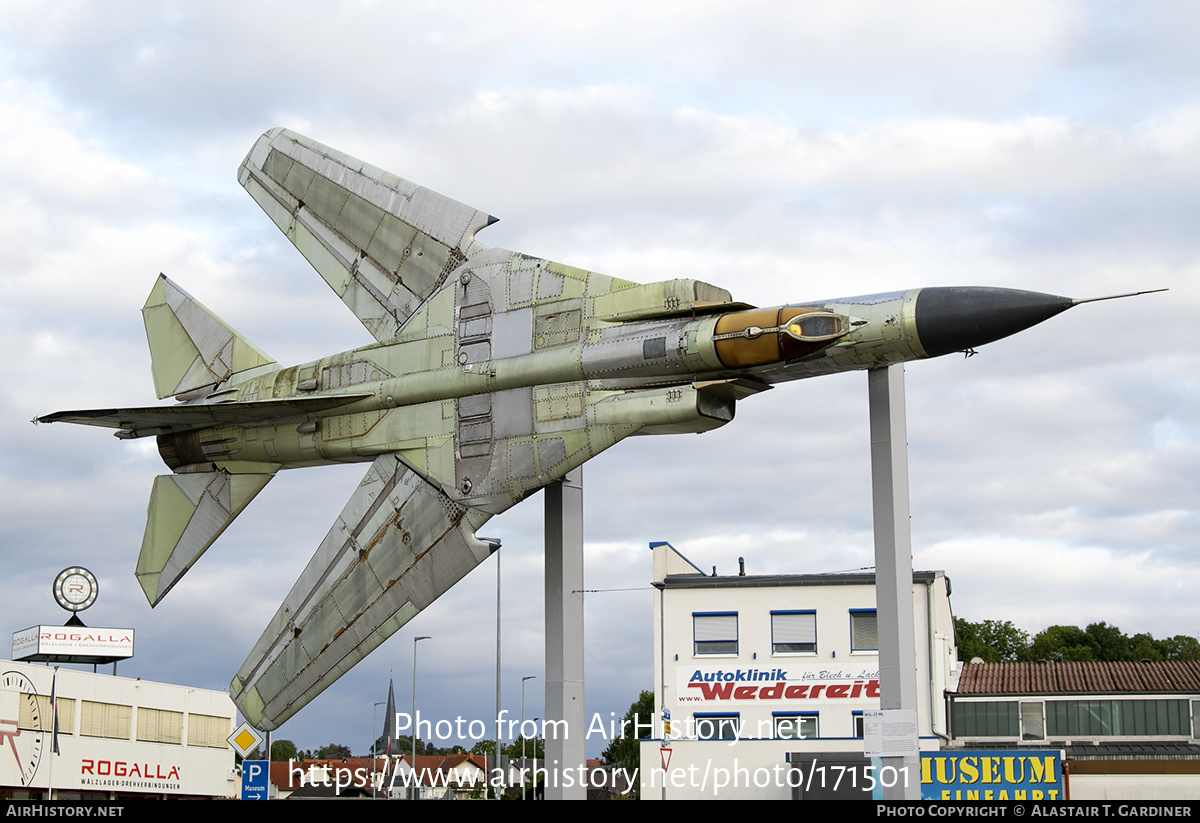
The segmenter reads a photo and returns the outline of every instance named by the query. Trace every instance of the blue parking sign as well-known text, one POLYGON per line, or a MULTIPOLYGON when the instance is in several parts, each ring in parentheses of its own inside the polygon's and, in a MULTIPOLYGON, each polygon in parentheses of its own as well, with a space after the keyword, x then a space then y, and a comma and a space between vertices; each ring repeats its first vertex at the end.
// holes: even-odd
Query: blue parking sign
POLYGON ((269 767, 268 761, 262 760, 246 760, 242 764, 241 800, 263 800, 268 799, 269 767))

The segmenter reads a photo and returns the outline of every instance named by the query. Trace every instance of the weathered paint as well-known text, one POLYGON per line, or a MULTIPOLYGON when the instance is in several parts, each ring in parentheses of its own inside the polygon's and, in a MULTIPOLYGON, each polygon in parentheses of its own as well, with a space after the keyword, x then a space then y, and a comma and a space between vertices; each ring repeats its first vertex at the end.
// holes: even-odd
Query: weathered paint
POLYGON ((151 604, 157 603, 279 469, 347 462, 371 462, 366 475, 232 682, 231 693, 248 720, 263 729, 274 729, 489 555, 474 531, 503 511, 630 435, 703 432, 732 421, 736 402, 784 381, 926 357, 918 329, 937 341, 935 354, 1012 334, 1073 304, 1063 297, 978 289, 938 290, 918 319, 919 290, 759 309, 734 301, 726 290, 687 278, 640 284, 480 244, 474 235, 495 218, 296 134, 275 128, 257 140, 239 170, 239 181, 371 333, 375 344, 284 369, 162 275, 143 308, 156 393, 183 401, 177 406, 61 412, 38 419, 112 427, 122 438, 157 436, 161 455, 174 473, 156 478, 137 574, 151 604), (987 340, 972 338, 975 302, 985 307, 987 340), (1015 319, 1004 316, 1008 303, 1021 309, 1015 319))

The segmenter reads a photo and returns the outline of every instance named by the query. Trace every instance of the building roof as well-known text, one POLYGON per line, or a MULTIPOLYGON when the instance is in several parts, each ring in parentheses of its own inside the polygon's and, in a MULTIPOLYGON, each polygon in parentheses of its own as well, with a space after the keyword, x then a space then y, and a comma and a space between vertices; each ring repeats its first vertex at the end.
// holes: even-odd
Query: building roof
MULTIPOLYGON (((1197 774, 1200 770, 1200 746, 1186 741, 1154 740, 1117 741, 1113 740, 1055 740, 1047 744, 1036 744, 1035 748, 1062 749, 1066 760, 1071 761, 1071 774, 1099 774, 1130 773, 1159 774, 1174 773, 1197 774), (1151 761, 1148 767, 1138 767, 1137 761, 1151 761), (1125 768, 1117 768, 1117 763, 1123 761, 1130 762, 1125 768), (1178 765, 1170 767, 1164 765, 1164 761, 1175 761, 1178 765), (1094 767, 1091 761, 1099 761, 1094 767)), ((1010 752, 1015 747, 1011 741, 972 740, 969 747, 973 750, 1010 752)))
POLYGON ((329 780, 333 782, 339 769, 347 770, 351 773, 369 774, 382 771, 387 759, 380 756, 373 759, 369 757, 355 757, 343 759, 311 759, 287 761, 271 761, 269 769, 269 776, 272 783, 280 790, 293 791, 310 784, 310 777, 314 768, 323 775, 327 775, 329 780))
MULTIPOLYGON (((487 772, 487 760, 486 755, 461 753, 448 755, 417 755, 415 769, 423 775, 430 776, 453 772, 464 773, 470 770, 471 766, 481 771, 487 772)), ((401 758, 407 763, 411 764, 412 760, 411 755, 405 755, 401 758)))
POLYGON ((1084 662, 1039 662, 969 663, 963 666, 957 689, 957 695, 1043 695, 1066 694, 1161 693, 1200 693, 1200 661, 1084 662))
MULTIPOLYGON (((846 585, 875 585, 875 571, 864 572, 839 572, 823 574, 776 575, 730 575, 726 576, 697 574, 670 574, 665 577, 663 584, 666 589, 684 588, 765 587, 846 585)), ((936 578, 946 576, 944 571, 913 571, 913 583, 931 584, 936 578)))

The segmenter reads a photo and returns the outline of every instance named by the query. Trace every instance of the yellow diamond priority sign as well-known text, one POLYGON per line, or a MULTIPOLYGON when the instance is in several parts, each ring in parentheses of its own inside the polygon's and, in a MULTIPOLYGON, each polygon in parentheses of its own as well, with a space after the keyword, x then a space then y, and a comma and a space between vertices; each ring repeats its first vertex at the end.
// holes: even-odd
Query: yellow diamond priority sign
POLYGON ((265 738, 247 722, 243 722, 226 740, 244 759, 249 757, 250 753, 264 742, 265 738))

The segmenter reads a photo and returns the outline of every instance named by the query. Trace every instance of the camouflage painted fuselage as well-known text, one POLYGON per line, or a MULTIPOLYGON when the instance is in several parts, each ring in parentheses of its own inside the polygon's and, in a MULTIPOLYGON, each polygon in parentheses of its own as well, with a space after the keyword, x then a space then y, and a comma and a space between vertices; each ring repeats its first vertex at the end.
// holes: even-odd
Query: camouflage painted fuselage
POLYGON ((486 521, 629 435, 704 432, 733 420, 736 401, 786 381, 963 351, 1026 328, 1073 305, 1069 299, 1028 292, 979 288, 932 288, 759 309, 733 301, 728 291, 687 278, 643 285, 480 244, 474 234, 495 218, 293 133, 276 128, 258 139, 239 170, 239 181, 378 341, 372 345, 285 369, 162 275, 143 308, 157 396, 182 401, 174 406, 58 412, 38 419, 112 427, 120 438, 155 436, 170 473, 155 478, 136 575, 152 605, 158 603, 279 469, 347 462, 373 463, 234 679, 230 691, 246 718, 264 731, 277 727, 474 567, 494 548, 474 535, 486 521))
POLYGON ((232 403, 327 396, 357 398, 345 405, 272 426, 235 424, 158 435, 170 468, 233 461, 294 467, 369 460, 393 452, 462 504, 496 514, 630 434, 703 432, 732 420, 735 401, 781 380, 922 357, 910 310, 917 292, 811 306, 650 320, 624 319, 656 308, 704 285, 686 281, 639 286, 616 280, 625 289, 614 293, 612 278, 492 249, 462 267, 453 282, 435 294, 394 339, 301 365, 229 381, 196 402, 232 403), (799 341, 779 331, 714 340, 714 336, 779 325, 801 314, 839 314, 848 332, 835 340, 799 341))

